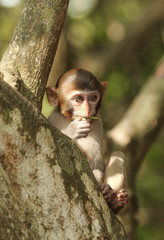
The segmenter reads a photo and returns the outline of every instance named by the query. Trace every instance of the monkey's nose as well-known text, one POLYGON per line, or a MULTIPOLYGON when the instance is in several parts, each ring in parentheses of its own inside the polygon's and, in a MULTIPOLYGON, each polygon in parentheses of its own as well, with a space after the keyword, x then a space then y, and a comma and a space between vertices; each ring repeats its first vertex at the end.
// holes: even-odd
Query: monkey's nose
POLYGON ((86 117, 86 118, 90 116, 90 110, 89 105, 87 101, 85 101, 81 107, 81 115, 82 117, 86 117))

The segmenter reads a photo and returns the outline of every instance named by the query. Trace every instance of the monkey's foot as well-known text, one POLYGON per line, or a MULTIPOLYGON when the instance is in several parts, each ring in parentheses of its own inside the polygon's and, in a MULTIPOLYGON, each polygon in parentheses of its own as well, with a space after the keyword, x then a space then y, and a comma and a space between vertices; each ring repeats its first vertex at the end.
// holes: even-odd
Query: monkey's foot
POLYGON ((124 189, 119 190, 117 193, 116 191, 116 195, 108 204, 111 208, 113 211, 114 212, 116 213, 123 208, 127 206, 128 202, 128 194, 126 190, 124 189))
POLYGON ((104 198, 106 201, 108 205, 114 201, 115 201, 115 200, 117 197, 117 193, 107 184, 100 184, 100 188, 104 198))
POLYGON ((116 213, 123 208, 127 206, 128 202, 128 194, 126 190, 124 189, 118 190, 120 191, 115 191, 107 184, 108 185, 104 184, 101 184, 100 187, 101 190, 105 200, 106 200, 107 203, 113 211, 115 213, 116 213))

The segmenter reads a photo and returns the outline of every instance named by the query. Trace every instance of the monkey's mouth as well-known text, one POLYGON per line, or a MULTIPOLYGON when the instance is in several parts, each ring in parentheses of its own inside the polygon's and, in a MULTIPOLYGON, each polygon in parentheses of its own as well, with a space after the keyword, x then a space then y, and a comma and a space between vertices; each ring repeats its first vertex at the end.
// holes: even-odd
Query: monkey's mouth
POLYGON ((99 118, 95 116, 93 117, 82 117, 76 116, 75 119, 77 119, 81 118, 83 122, 84 121, 88 119, 94 119, 95 120, 99 118))

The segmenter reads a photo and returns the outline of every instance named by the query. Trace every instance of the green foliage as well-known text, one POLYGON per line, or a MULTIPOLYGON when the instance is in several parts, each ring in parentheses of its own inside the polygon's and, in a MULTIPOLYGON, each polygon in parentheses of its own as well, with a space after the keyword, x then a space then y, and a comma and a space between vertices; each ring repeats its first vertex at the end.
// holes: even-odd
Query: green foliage
POLYGON ((156 141, 147 155, 139 174, 136 182, 137 184, 137 188, 139 203, 139 207, 140 205, 138 216, 139 214, 139 225, 137 228, 137 240, 148 240, 146 239, 153 240, 159 240, 163 239, 164 217, 164 207, 163 209, 164 201, 164 194, 163 190, 164 182, 163 174, 164 170, 163 159, 163 145, 164 137, 162 132, 159 137, 159 141, 156 141))
POLYGON ((113 72, 112 74, 108 76, 106 80, 109 82, 108 91, 105 98, 107 100, 105 101, 110 101, 111 99, 119 101, 123 100, 127 93, 128 93, 130 85, 129 82, 129 80, 123 73, 119 72, 113 72))
POLYGON ((23 6, 9 8, 1 7, 0 5, 0 33, 1 31, 0 38, 0 58, 1 58, 9 43, 13 33, 15 26, 17 23, 21 13, 21 7, 23 6))
POLYGON ((154 224, 149 224, 146 226, 138 227, 137 230, 137 238, 135 239, 140 240, 162 240, 163 238, 163 228, 164 226, 162 224, 152 223, 154 224))
POLYGON ((154 204, 156 205, 164 203, 164 194, 162 190, 164 185, 164 181, 163 174, 164 170, 163 161, 163 143, 162 145, 164 138, 162 133, 159 139, 160 141, 155 142, 146 157, 140 172, 137 183, 140 198, 140 204, 145 207, 145 206, 149 205, 149 204, 153 206, 154 204))
POLYGON ((45 95, 43 100, 43 104, 42 111, 43 115, 47 117, 48 118, 53 109, 52 105, 51 107, 50 104, 48 102, 46 95, 45 95))

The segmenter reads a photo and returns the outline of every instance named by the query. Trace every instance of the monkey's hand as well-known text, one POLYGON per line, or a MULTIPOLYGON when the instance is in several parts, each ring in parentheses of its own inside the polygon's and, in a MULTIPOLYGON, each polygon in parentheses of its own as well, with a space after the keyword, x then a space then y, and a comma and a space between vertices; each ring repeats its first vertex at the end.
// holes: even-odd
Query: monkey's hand
POLYGON ((73 140, 80 138, 84 138, 87 137, 87 136, 90 131, 91 124, 86 120, 81 120, 83 119, 80 118, 76 119, 69 124, 66 129, 62 129, 61 131, 73 140))

